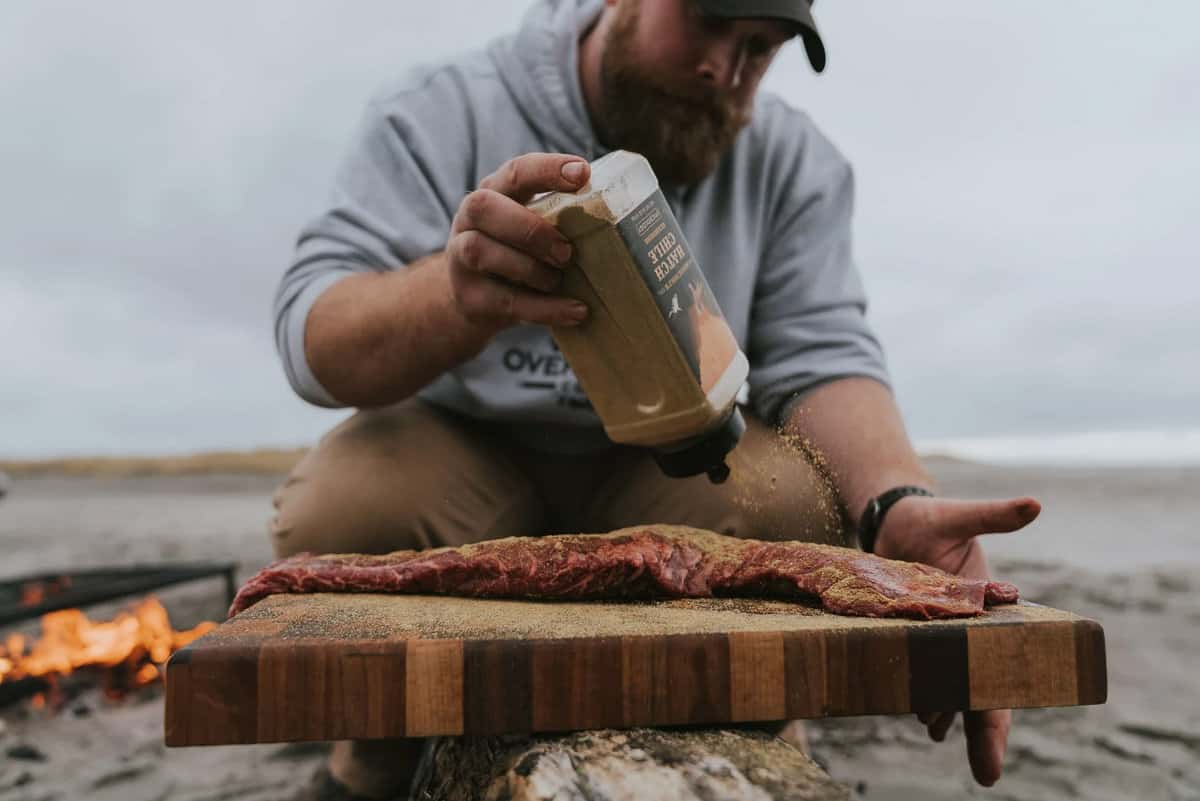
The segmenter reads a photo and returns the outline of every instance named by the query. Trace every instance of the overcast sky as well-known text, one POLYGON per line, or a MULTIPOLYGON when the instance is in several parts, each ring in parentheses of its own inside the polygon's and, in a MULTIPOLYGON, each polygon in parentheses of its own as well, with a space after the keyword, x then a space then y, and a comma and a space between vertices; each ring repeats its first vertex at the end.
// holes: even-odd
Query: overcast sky
MULTIPOLYGON (((5 0, 0 7, 0 456, 147 452, 307 444, 344 414, 313 409, 291 395, 273 352, 269 302, 302 222, 321 209, 335 164, 369 93, 415 62, 441 59, 515 27, 527 3, 442 0, 434 6, 391 0, 214 0, 201 4, 5 0)), ((884 3, 873 0, 824 0, 816 9, 831 57, 825 75, 813 76, 798 45, 789 45, 773 67, 766 86, 809 111, 855 163, 858 178, 857 253, 911 432, 918 438, 1200 428, 1200 46, 1200 4, 1182 0, 1144 5, 1094 0, 884 3)))

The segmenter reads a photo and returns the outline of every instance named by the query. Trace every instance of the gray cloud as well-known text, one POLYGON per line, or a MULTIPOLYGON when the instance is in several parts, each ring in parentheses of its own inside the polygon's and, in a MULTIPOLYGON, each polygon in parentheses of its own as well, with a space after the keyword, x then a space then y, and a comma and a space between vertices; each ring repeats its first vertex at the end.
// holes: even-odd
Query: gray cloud
MULTIPOLYGON (((448 0, 429 13, 398 2, 217 2, 191 7, 144 3, 103 5, 17 0, 6 5, 0 44, 0 454, 163 451, 309 442, 340 416, 306 407, 286 389, 270 342, 269 301, 300 224, 319 209, 347 136, 373 88, 414 62, 438 59, 516 25, 526 3, 448 0)), ((797 47, 786 48, 766 84, 812 114, 855 162, 859 183, 856 247, 912 432, 927 437, 1196 425, 1200 398, 1196 318, 1200 148, 1200 52, 1193 46, 1200 8, 1178 2, 1141 11, 1126 4, 1067 2, 872 4, 860 0, 817 7, 831 55, 826 75, 811 76, 797 47)))

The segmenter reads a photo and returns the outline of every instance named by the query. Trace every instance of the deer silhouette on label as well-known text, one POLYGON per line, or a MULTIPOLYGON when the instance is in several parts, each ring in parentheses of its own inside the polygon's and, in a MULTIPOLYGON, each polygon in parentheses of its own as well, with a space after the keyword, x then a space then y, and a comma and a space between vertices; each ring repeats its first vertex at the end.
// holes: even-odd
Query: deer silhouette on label
POLYGON ((691 346, 694 352, 687 354, 689 362, 698 367, 698 375, 702 390, 707 393, 714 387, 738 353, 738 345, 732 331, 718 309, 716 302, 707 286, 701 282, 689 283, 692 299, 688 307, 691 346))

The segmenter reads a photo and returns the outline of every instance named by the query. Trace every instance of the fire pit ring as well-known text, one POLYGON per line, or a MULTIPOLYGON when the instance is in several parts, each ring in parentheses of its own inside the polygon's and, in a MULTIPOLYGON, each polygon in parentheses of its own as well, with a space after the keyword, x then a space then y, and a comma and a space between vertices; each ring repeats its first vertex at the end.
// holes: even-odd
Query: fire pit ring
POLYGON ((162 564, 49 572, 0 580, 0 626, 38 617, 49 612, 94 604, 190 581, 223 575, 227 602, 231 602, 236 591, 235 572, 237 565, 232 562, 196 563, 162 564))

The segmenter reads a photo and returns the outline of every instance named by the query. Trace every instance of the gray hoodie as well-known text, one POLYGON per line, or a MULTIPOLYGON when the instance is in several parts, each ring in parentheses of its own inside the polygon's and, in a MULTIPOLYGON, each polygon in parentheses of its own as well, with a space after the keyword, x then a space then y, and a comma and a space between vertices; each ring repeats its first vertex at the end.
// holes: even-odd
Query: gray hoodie
MULTIPOLYGON (((446 247, 450 224, 463 197, 508 159, 532 151, 570 153, 592 160, 606 153, 590 123, 578 77, 578 41, 603 8, 600 0, 537 0, 517 32, 448 63, 414 70, 376 95, 369 105, 356 137, 336 177, 331 207, 301 231, 294 262, 282 278, 274 303, 276 343, 289 381, 301 398, 326 407, 343 406, 320 385, 307 365, 303 347, 306 318, 316 298, 338 280, 358 272, 395 270, 446 247)), ((774 424, 797 395, 829 379, 857 374, 888 382, 881 348, 865 321, 866 299, 851 254, 852 173, 849 164, 803 112, 760 90, 751 121, 712 175, 695 185, 662 187, 722 310, 750 363, 749 402, 755 415, 774 424)), ((419 393, 426 400, 476 418, 497 421, 528 445, 581 452, 607 444, 600 423, 546 328, 524 324, 502 332, 477 356, 438 378, 419 393)))

